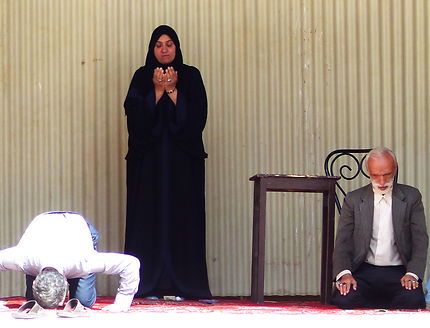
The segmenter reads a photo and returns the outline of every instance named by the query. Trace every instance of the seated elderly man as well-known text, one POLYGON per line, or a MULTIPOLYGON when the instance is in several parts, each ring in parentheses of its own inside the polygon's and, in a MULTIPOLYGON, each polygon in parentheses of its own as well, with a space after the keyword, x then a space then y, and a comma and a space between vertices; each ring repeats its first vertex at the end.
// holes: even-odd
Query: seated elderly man
POLYGON ((333 303, 344 309, 363 308, 412 309, 424 308, 425 304, 422 286, 427 257, 428 239, 424 210, 421 194, 416 188, 394 182, 394 177, 397 170, 397 161, 393 151, 379 146, 368 153, 365 164, 371 180, 370 184, 347 194, 342 209, 337 232, 333 257, 333 266, 336 285, 332 299, 333 303))
POLYGON ((98 252, 94 249, 94 245, 88 224, 81 215, 69 212, 48 212, 36 216, 26 230, 17 245, 0 251, 0 271, 13 270, 22 272, 29 276, 36 276, 32 288, 34 299, 44 308, 56 308, 64 299, 68 289, 67 279, 81 278, 93 274, 101 273, 108 274, 116 274, 120 276, 118 292, 114 304, 104 308, 110 311, 125 311, 129 309, 139 284, 139 273, 140 263, 138 259, 132 256, 123 254, 98 252))

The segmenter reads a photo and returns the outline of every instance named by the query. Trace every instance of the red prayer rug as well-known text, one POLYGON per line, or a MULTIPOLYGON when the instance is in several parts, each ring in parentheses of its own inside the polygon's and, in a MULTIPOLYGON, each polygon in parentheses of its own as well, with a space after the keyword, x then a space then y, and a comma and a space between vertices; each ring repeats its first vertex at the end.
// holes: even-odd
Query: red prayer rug
MULTIPOLYGON (((186 300, 182 301, 166 300, 155 300, 136 298, 133 302, 131 307, 129 313, 143 312, 154 313, 213 313, 217 312, 221 313, 238 314, 263 314, 267 313, 284 315, 317 314, 335 315, 340 314, 361 315, 365 314, 380 315, 386 313, 394 314, 397 313, 413 313, 424 312, 430 315, 430 311, 424 310, 395 310, 373 309, 347 310, 343 310, 331 305, 323 305, 316 301, 296 301, 292 300, 284 301, 266 301, 262 304, 257 304, 245 299, 218 299, 203 301, 186 300)), ((26 301, 23 297, 11 297, 0 299, 2 305, 10 310, 15 311, 26 301)), ((114 298, 110 297, 98 297, 97 301, 91 309, 98 312, 104 307, 113 303, 114 298)))

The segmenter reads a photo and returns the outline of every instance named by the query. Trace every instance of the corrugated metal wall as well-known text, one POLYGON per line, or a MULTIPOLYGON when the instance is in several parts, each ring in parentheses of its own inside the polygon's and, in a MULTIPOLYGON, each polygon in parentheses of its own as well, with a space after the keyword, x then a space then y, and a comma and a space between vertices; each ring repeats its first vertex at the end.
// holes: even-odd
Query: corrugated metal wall
MULTIPOLYGON (((0 0, 0 126, 1 130, 0 195, 0 248, 14 245, 31 218, 40 212, 55 209, 68 209, 81 212, 96 224, 101 233, 100 250, 122 251, 125 208, 125 160, 127 134, 122 105, 132 74, 144 61, 150 34, 157 25, 168 24, 176 29, 180 37, 185 61, 201 69, 209 99, 209 116, 205 136, 207 151, 207 236, 210 283, 214 295, 248 295, 250 291, 252 186, 248 178, 257 173, 323 174, 323 160, 332 149, 342 147, 369 147, 382 144, 393 148, 398 156, 401 169, 399 180, 419 187, 423 193, 425 206, 429 209, 430 191, 428 186, 429 102, 430 3, 425 0, 180 0, 0 0)), ((269 197, 266 294, 315 295, 319 293, 321 196, 306 194, 274 194, 269 197)), ((1 273, 0 294, 6 296, 23 294, 23 280, 20 274, 1 273)), ((100 278, 98 284, 100 294, 113 293, 117 280, 100 278)))

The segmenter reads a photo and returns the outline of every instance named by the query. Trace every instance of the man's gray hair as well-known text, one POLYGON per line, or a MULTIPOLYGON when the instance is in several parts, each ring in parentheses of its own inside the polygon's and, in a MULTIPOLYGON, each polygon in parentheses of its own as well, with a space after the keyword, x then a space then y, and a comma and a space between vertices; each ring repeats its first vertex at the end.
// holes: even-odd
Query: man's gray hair
POLYGON ((34 281, 32 289, 33 289, 33 295, 38 304, 44 308, 56 308, 65 298, 68 287, 66 278, 56 270, 52 268, 48 268, 43 270, 36 278, 34 281))
POLYGON ((397 169, 398 165, 396 157, 393 151, 390 149, 386 147, 375 147, 377 148, 373 148, 367 155, 365 159, 365 165, 367 172, 368 170, 368 162, 369 158, 379 158, 383 156, 387 155, 391 156, 394 161, 395 165, 395 172, 397 172, 397 169))

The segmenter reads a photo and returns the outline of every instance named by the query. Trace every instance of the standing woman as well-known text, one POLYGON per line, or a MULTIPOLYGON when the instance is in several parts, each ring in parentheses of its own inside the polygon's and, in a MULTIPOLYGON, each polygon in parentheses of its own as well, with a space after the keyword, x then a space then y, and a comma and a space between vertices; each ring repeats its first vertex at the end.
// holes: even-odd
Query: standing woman
POLYGON ((139 258, 141 262, 141 280, 138 293, 139 297, 155 296, 160 297, 169 295, 192 299, 211 298, 208 282, 206 262, 205 233, 205 176, 204 163, 206 156, 202 139, 202 132, 205 126, 207 114, 207 101, 205 88, 198 68, 183 64, 179 40, 175 31, 168 26, 163 25, 154 29, 149 45, 145 65, 135 72, 124 104, 129 135, 127 161, 127 202, 125 252, 139 258))

